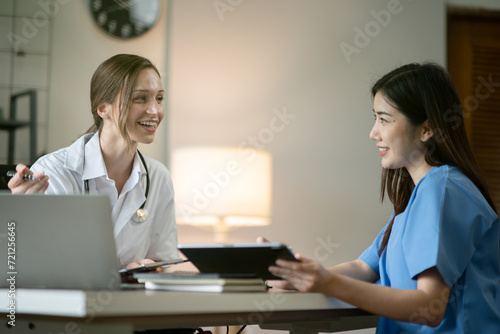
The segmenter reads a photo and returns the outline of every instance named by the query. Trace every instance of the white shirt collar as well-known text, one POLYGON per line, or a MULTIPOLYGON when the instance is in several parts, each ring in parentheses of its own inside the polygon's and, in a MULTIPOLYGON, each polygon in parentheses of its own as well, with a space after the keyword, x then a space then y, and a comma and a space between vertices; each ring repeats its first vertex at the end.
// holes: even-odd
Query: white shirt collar
POLYGON ((103 159, 102 152, 100 147, 99 138, 99 133, 97 133, 85 144, 84 148, 85 152, 84 153, 83 172, 82 176, 83 180, 87 180, 96 178, 104 176, 107 178, 107 170, 103 159))
POLYGON ((83 170, 85 157, 83 153, 85 148, 85 144, 92 138, 96 135, 94 133, 90 133, 82 136, 72 144, 68 147, 66 159, 64 165, 64 167, 68 169, 76 172, 81 175, 83 174, 83 170))
MULTIPOLYGON (((88 180, 104 176, 107 177, 107 170, 103 158, 99 140, 99 133, 97 132, 83 135, 69 147, 65 163, 65 167, 78 173, 81 175, 83 180, 88 180)), ((134 161, 130 180, 133 186, 138 182, 138 178, 146 173, 146 170, 141 161, 137 153, 135 154, 134 161)))

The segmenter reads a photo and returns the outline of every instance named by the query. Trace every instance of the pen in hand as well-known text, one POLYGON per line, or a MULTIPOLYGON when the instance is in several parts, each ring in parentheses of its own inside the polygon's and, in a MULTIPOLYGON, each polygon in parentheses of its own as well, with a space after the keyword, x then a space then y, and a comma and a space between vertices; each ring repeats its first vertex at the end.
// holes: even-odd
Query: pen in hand
MULTIPOLYGON (((23 180, 30 181, 35 181, 37 180, 33 175, 27 174, 23 174, 23 180)), ((18 172, 14 171, 7 171, 7 174, 6 174, 8 177, 12 177, 18 172)))

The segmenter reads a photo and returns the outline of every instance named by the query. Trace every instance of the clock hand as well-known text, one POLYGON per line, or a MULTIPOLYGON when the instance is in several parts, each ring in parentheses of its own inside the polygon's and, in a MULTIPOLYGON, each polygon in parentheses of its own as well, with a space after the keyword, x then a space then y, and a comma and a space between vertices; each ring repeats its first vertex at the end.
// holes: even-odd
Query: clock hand
POLYGON ((140 2, 142 0, 114 0, 117 5, 113 6, 106 10, 107 13, 110 13, 119 10, 128 10, 136 3, 140 2))
POLYGON ((141 1, 139 0, 114 0, 117 5, 109 8, 107 11, 109 13, 115 11, 124 9, 127 10, 135 3, 141 1))
MULTIPOLYGON (((118 5, 120 7, 123 9, 128 9, 130 8, 130 4, 128 0, 114 0, 118 5)), ((116 7, 112 7, 113 10, 116 7)))

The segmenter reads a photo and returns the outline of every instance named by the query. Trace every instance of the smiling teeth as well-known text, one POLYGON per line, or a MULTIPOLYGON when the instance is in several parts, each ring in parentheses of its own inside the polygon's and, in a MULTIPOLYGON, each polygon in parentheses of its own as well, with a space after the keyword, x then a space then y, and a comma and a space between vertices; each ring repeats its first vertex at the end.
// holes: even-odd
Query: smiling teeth
POLYGON ((156 122, 139 122, 139 124, 152 127, 156 126, 156 122))
POLYGON ((379 151, 387 151, 390 149, 386 148, 380 148, 379 146, 379 151))

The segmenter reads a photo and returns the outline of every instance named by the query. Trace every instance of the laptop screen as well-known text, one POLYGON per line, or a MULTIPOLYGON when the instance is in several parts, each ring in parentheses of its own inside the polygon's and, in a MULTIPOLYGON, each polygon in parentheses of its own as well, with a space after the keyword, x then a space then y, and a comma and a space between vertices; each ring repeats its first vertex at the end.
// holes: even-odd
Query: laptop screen
POLYGON ((4 258, 0 260, 0 287, 8 287, 14 280, 16 288, 54 288, 77 289, 115 289, 120 287, 119 262, 117 258, 109 200, 106 196, 90 195, 13 195, 9 193, 0 193, 0 253, 4 258))

